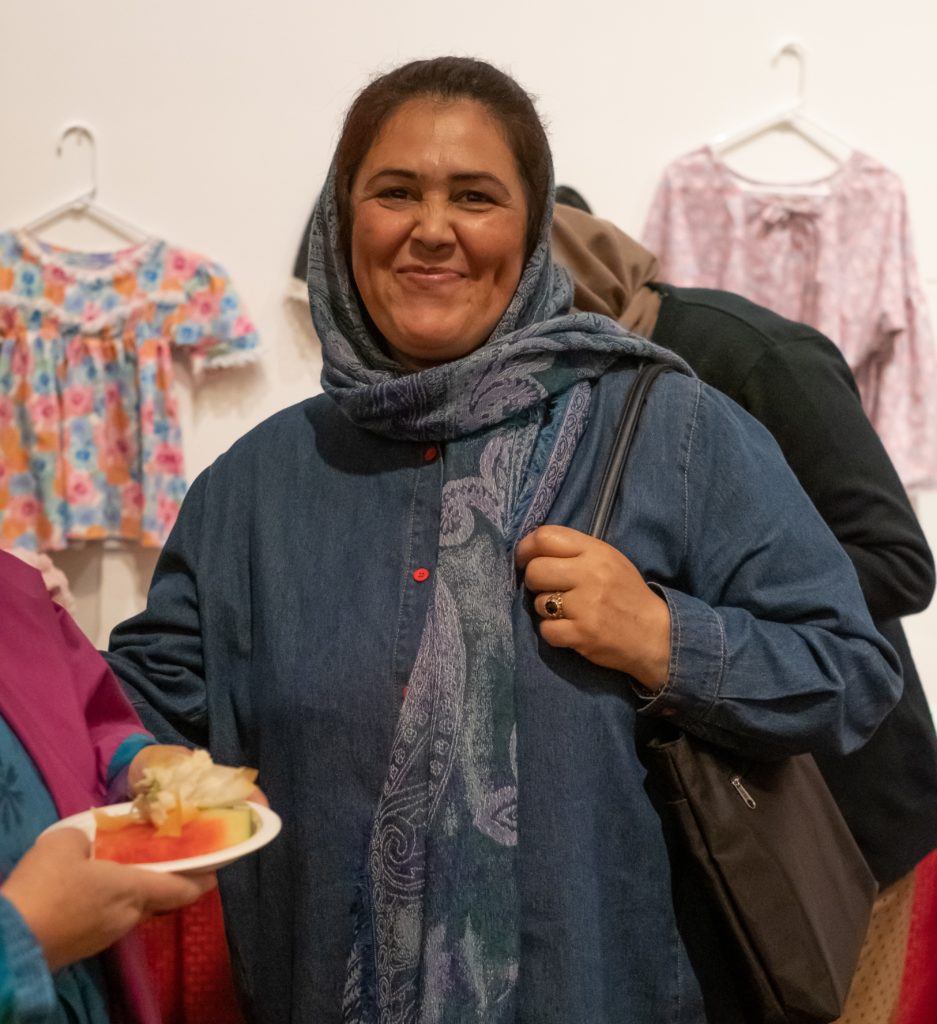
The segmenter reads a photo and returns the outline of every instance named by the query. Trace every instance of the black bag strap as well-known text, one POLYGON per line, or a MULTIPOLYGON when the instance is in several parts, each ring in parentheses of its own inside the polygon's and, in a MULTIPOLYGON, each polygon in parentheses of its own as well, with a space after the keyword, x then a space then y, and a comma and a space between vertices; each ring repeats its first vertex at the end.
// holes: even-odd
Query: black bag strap
POLYGON ((616 501, 621 480, 640 418, 651 386, 660 374, 671 369, 666 363, 642 363, 628 393, 618 426, 614 442, 601 481, 588 533, 599 539, 604 539, 610 517, 616 501))

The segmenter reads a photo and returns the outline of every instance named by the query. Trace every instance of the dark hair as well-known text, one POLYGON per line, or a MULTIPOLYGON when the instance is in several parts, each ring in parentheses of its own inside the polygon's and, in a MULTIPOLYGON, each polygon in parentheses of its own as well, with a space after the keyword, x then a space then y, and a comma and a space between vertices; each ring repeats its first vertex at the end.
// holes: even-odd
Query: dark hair
POLYGON ((373 80, 356 97, 346 115, 336 154, 336 196, 343 247, 348 251, 351 225, 350 194, 355 175, 387 119, 404 103, 424 96, 444 101, 471 99, 487 107, 498 122, 513 153, 524 187, 528 210, 526 238, 528 257, 535 246, 548 197, 551 177, 551 155, 545 131, 530 97, 512 77, 485 62, 469 58, 448 56, 405 64, 373 80))
POLYGON ((557 185, 555 191, 555 203, 569 206, 590 214, 593 212, 590 206, 583 196, 573 187, 566 185, 557 185))

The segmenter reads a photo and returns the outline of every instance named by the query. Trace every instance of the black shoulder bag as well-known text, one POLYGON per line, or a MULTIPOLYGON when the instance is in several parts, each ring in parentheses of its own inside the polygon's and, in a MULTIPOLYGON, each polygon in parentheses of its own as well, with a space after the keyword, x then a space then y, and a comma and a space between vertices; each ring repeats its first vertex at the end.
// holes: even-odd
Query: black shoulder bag
MULTIPOLYGON (((747 978, 759 1024, 816 1024, 833 1021, 841 1013, 865 937, 877 886, 813 759, 805 754, 774 761, 753 761, 673 728, 667 736, 658 732, 643 750, 651 785, 685 853, 694 861, 711 906, 733 939, 735 963, 747 978)), ((667 366, 643 363, 629 393, 593 513, 590 534, 603 540, 639 419, 653 381, 667 366)))

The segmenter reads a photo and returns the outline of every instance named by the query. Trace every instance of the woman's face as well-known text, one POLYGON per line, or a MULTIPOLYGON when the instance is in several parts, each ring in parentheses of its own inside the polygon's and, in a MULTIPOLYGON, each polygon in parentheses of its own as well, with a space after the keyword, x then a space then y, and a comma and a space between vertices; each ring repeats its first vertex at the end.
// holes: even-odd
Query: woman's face
POLYGON ((527 207, 524 188, 512 153, 497 123, 483 105, 471 100, 447 102, 419 98, 405 103, 389 118, 359 168, 351 187, 351 254, 353 275, 366 309, 400 363, 414 369, 440 364, 467 354, 485 343, 515 292, 524 264, 527 207))

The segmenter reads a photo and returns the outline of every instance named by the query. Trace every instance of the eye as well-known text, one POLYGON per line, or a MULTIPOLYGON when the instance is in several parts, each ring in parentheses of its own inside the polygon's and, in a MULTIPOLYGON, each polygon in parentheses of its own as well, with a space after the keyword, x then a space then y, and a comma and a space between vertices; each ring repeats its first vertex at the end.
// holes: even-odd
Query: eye
POLYGON ((377 195, 381 199, 393 202, 403 202, 413 198, 410 190, 404 186, 391 186, 381 190, 377 195))
POLYGON ((476 190, 466 190, 457 197, 458 201, 470 206, 485 205, 492 205, 494 201, 493 197, 486 193, 476 190))

